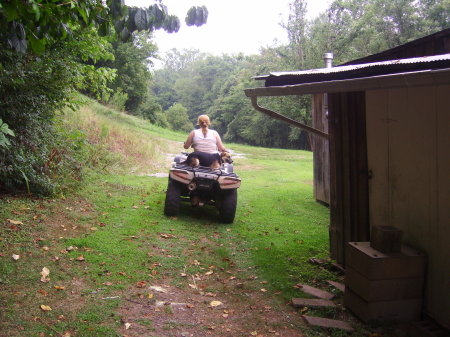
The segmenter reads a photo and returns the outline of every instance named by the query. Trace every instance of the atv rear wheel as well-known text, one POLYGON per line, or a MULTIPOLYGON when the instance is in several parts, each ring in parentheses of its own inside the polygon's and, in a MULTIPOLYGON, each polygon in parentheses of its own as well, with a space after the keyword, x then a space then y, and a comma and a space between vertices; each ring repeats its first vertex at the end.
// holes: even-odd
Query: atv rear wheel
POLYGON ((164 214, 168 216, 174 216, 178 214, 179 213, 181 198, 181 188, 180 184, 176 181, 169 179, 166 195, 164 210, 164 214))
POLYGON ((237 203, 237 189, 232 189, 230 190, 223 190, 222 193, 221 200, 219 208, 219 218, 221 222, 226 223, 232 223, 234 220, 236 211, 237 203))

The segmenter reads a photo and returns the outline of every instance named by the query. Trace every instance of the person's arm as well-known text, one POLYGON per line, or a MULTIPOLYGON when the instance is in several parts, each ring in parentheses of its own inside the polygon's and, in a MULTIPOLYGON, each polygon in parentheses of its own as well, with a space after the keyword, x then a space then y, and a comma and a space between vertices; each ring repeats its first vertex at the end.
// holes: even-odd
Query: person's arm
POLYGON ((221 139, 220 135, 216 132, 215 131, 216 143, 217 147, 220 152, 222 152, 226 151, 226 150, 221 140, 221 139))
POLYGON ((184 148, 187 149, 193 144, 194 131, 191 131, 187 138, 186 142, 184 144, 184 148))

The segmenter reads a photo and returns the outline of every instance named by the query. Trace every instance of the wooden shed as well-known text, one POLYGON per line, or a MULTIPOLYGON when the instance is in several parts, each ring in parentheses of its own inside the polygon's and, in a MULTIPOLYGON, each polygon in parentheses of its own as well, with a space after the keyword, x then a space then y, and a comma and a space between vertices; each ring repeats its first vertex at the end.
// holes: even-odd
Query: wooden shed
POLYGON ((292 72, 279 72, 257 78, 265 81, 265 87, 244 90, 255 108, 274 117, 300 127, 299 123, 258 105, 258 97, 328 93, 328 132, 305 127, 317 136, 328 140, 329 145, 330 181, 330 252, 332 257, 345 267, 345 249, 350 241, 369 241, 371 228, 375 226, 395 226, 403 231, 403 242, 424 252, 428 259, 423 307, 423 313, 432 318, 446 328, 450 328, 450 130, 450 28, 443 31, 382 53, 332 68, 326 68, 292 72))

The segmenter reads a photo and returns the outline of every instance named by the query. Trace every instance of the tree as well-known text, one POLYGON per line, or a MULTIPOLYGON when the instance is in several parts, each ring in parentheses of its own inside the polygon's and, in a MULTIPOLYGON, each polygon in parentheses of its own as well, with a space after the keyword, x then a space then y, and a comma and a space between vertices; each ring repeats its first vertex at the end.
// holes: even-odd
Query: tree
POLYGON ((145 101, 150 83, 151 75, 149 69, 151 63, 150 58, 155 56, 157 48, 150 40, 152 36, 146 32, 136 33, 133 42, 125 42, 118 41, 113 43, 115 60, 109 63, 109 66, 117 71, 117 75, 111 87, 114 91, 122 90, 129 96, 124 106, 126 110, 132 113, 136 111, 140 104, 145 101))
POLYGON ((181 103, 177 103, 172 106, 166 111, 167 120, 171 128, 171 129, 181 131, 190 131, 193 127, 192 123, 190 122, 188 117, 187 110, 181 103))
MULTIPOLYGON (((46 0, 25 2, 1 0, 0 5, 0 41, 19 52, 26 53, 29 44, 34 53, 41 54, 51 42, 63 40, 72 34, 72 26, 79 26, 83 28, 95 27, 101 36, 110 35, 113 30, 122 41, 129 41, 135 31, 163 29, 170 33, 179 31, 180 23, 178 17, 168 14, 167 7, 158 0, 147 8, 129 7, 124 4, 124 0, 108 0, 78 1, 74 0, 62 1, 46 0)), ((186 24, 199 26, 206 23, 208 15, 206 7, 191 7, 186 18, 186 24)))

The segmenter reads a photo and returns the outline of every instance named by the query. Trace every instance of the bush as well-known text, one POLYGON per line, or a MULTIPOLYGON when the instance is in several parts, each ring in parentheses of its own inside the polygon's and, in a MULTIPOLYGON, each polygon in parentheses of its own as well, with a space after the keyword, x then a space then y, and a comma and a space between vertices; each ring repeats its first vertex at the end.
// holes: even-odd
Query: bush
POLYGON ((123 91, 120 87, 118 90, 116 90, 112 97, 109 99, 108 103, 112 105, 116 110, 121 111, 125 111, 125 106, 128 99, 128 94, 124 92, 123 91))

